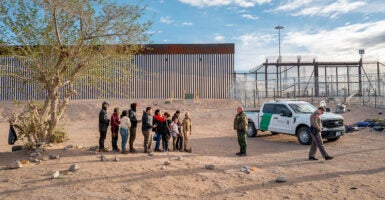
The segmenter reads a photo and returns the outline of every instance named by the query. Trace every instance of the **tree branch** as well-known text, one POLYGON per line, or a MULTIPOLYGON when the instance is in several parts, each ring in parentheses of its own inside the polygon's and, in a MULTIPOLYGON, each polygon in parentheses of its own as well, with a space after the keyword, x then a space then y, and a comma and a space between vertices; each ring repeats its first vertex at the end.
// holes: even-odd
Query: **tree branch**
POLYGON ((70 84, 68 89, 67 90, 65 95, 63 101, 59 107, 58 116, 59 121, 61 119, 62 119, 63 114, 64 114, 67 107, 69 103, 69 101, 72 95, 76 94, 76 91, 75 91, 72 83, 70 81, 69 85, 70 84))
POLYGON ((53 10, 53 17, 55 29, 56 36, 58 40, 57 42, 58 46, 61 46, 62 45, 60 32, 59 31, 57 15, 57 12, 56 7, 53 6, 52 8, 53 10))
POLYGON ((89 40, 97 38, 109 37, 116 36, 122 36, 127 35, 131 32, 127 32, 123 33, 118 33, 104 34, 100 35, 88 36, 83 39, 85 40, 89 40))

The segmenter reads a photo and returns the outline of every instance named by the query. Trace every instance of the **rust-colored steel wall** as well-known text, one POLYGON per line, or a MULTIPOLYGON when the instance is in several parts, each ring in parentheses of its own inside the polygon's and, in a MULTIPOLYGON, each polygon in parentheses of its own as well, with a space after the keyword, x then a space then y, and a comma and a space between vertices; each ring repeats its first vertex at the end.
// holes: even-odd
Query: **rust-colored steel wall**
MULTIPOLYGON (((146 45, 147 49, 140 54, 134 56, 134 67, 129 63, 124 55, 114 60, 119 66, 128 68, 132 77, 127 77, 127 81, 122 83, 114 80, 107 83, 101 81, 90 87, 85 81, 76 84, 77 95, 72 98, 77 99, 106 99, 110 98, 121 99, 129 98, 142 99, 146 99, 159 98, 163 99, 172 98, 181 99, 187 94, 193 94, 205 99, 219 99, 230 98, 232 79, 232 75, 234 72, 234 44, 157 44, 153 45, 146 45), (102 93, 98 88, 102 88, 102 93)), ((12 77, 0 77, 0 100, 18 100, 41 99, 45 99, 45 93, 34 84, 23 84, 23 81, 12 77)), ((4 56, 0 58, 0 65, 10 71, 23 66, 21 62, 16 62, 12 57, 4 56)), ((104 65, 101 76, 106 75, 102 73, 109 69, 104 65)))

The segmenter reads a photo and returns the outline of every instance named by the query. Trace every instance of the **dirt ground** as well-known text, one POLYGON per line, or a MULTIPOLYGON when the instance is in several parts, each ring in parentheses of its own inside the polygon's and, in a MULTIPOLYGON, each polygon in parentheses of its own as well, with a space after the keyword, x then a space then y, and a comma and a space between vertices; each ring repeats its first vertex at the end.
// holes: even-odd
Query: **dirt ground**
MULTIPOLYGON (((248 156, 238 158, 235 154, 239 149, 235 132, 232 128, 233 119, 239 102, 227 100, 203 100, 199 103, 177 101, 172 104, 166 104, 161 100, 139 100, 138 116, 142 115, 142 110, 149 106, 173 113, 178 109, 184 112, 189 111, 192 117, 193 127, 190 143, 194 153, 175 152, 163 153, 155 152, 153 156, 142 153, 143 137, 139 128, 135 145, 139 153, 125 155, 111 152, 105 153, 109 161, 101 162, 99 153, 86 148, 97 145, 99 136, 97 122, 97 118, 102 101, 94 100, 91 101, 73 101, 69 108, 65 120, 70 140, 62 144, 47 146, 43 155, 44 161, 39 164, 31 163, 15 170, 4 170, 5 166, 12 161, 28 159, 32 151, 25 150, 12 152, 7 140, 9 125, 4 118, 0 116, 0 199, 164 199, 360 199, 385 199, 385 132, 376 132, 366 128, 345 135, 337 142, 325 142, 326 150, 335 158, 330 161, 308 161, 307 156, 309 146, 300 145, 295 137, 281 134, 272 136, 269 132, 259 132, 257 137, 248 139, 248 156), (79 164, 80 170, 73 172, 67 171, 71 164, 79 164), (60 154, 60 159, 51 160, 47 157, 51 154, 60 154), (50 178, 55 171, 60 171, 60 177, 55 179, 50 178), (216 166, 213 170, 204 169, 207 163, 216 166), (252 168, 249 174, 240 170, 246 166, 252 168), (283 183, 275 182, 279 176, 287 181, 283 183), (71 144, 76 148, 63 149, 71 144), (115 156, 119 158, 119 162, 113 161, 115 156), (165 160, 171 164, 164 166, 165 160), (183 160, 176 160, 179 155, 183 160)), ((369 118, 385 118, 380 112, 385 114, 384 110, 357 106, 348 106, 349 112, 344 113, 345 123, 349 124, 369 118)), ((18 109, 10 102, 1 102, 0 113, 5 116, 18 109)), ((114 107, 127 108, 132 101, 110 100, 110 116, 114 107)), ((111 147, 110 130, 106 142, 111 147)), ((317 153, 318 158, 322 157, 317 153)))

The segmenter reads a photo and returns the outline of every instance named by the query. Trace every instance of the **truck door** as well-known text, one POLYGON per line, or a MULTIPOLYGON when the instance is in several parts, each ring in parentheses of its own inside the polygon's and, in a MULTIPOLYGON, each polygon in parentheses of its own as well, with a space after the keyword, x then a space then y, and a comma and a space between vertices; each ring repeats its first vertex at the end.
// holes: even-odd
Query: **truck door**
POLYGON ((294 132, 290 130, 293 128, 292 123, 292 113, 288 107, 286 105, 282 104, 276 104, 275 107, 273 117, 274 130, 271 131, 273 131, 283 133, 289 133, 294 132))
POLYGON ((259 128, 259 129, 264 131, 267 130, 275 129, 275 125, 273 124, 273 120, 274 110, 275 104, 264 103, 263 108, 259 116, 260 118, 259 123, 260 121, 259 128))

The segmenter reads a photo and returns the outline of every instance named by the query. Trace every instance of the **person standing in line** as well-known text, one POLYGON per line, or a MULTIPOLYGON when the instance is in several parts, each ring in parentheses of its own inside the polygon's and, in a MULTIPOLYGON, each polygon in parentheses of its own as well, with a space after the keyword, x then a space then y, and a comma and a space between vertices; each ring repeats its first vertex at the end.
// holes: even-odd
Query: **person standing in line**
POLYGON ((127 154, 128 152, 126 148, 126 146, 128 138, 129 132, 129 128, 131 127, 131 123, 129 117, 128 119, 128 114, 126 110, 125 109, 122 113, 120 121, 120 133, 122 138, 122 142, 121 146, 122 150, 121 153, 123 154, 127 154))
POLYGON ((172 122, 170 118, 170 114, 167 112, 164 113, 165 122, 163 123, 162 124, 161 128, 162 132, 162 136, 163 152, 168 152, 169 150, 168 146, 170 137, 171 135, 170 126, 172 122))
POLYGON ((242 107, 238 107, 237 110, 237 114, 234 120, 234 129, 237 131, 238 143, 240 147, 240 151, 235 154, 238 156, 246 156, 247 153, 246 152, 247 148, 246 135, 248 123, 248 119, 245 113, 244 112, 242 107))
POLYGON ((100 134, 99 143, 99 152, 105 152, 109 151, 105 148, 104 144, 104 140, 105 141, 108 128, 110 121, 107 114, 107 110, 109 106, 110 105, 106 102, 103 102, 101 111, 99 113, 99 130, 100 134))
POLYGON ((137 123, 141 122, 141 120, 139 120, 138 121, 136 112, 137 110, 138 104, 136 103, 132 103, 130 106, 131 109, 129 111, 129 116, 131 124, 131 126, 129 132, 129 152, 134 153, 136 152, 136 149, 134 147, 134 142, 136 138, 136 133, 137 123))
POLYGON ((114 112, 111 117, 111 131, 112 141, 111 139, 113 151, 120 152, 120 151, 117 145, 118 138, 119 126, 120 122, 119 113, 119 108, 115 107, 117 108, 114 108, 114 112))
POLYGON ((309 153, 309 160, 318 160, 315 156, 318 147, 319 151, 320 149, 321 154, 325 160, 329 160, 333 159, 333 157, 328 155, 325 148, 323 144, 323 141, 321 136, 322 128, 322 124, 321 115, 327 110, 323 107, 319 107, 310 117, 311 126, 310 131, 310 136, 311 134, 312 141, 309 153))
POLYGON ((142 133, 144 137, 144 141, 143 145, 144 149, 144 153, 150 153, 151 151, 152 138, 151 129, 153 128, 152 119, 152 109, 151 107, 147 107, 145 111, 143 111, 142 120, 142 133))
POLYGON ((172 122, 170 126, 172 128, 170 128, 172 133, 173 143, 173 151, 179 151, 179 149, 177 145, 177 138, 181 136, 180 135, 178 123, 178 118, 174 115, 172 119, 172 122))
POLYGON ((186 111, 185 116, 185 117, 182 123, 183 134, 184 147, 184 151, 187 152, 192 153, 192 149, 193 148, 189 147, 189 136, 191 135, 192 127, 192 122, 188 111, 187 113, 186 111))
POLYGON ((160 141, 162 137, 161 127, 162 125, 165 121, 164 117, 162 115, 160 110, 158 108, 156 111, 155 109, 155 114, 153 120, 153 125, 155 133, 155 139, 156 143, 154 151, 158 152, 162 152, 159 147, 160 147, 160 141))
MULTIPOLYGON (((182 125, 181 121, 179 117, 180 117, 180 112, 181 111, 177 110, 174 115, 174 116, 172 117, 177 119, 178 132, 175 143, 175 149, 178 151, 183 151, 183 141, 182 128, 181 130, 182 125)), ((174 137, 173 139, 173 146, 174 144, 174 137)))

